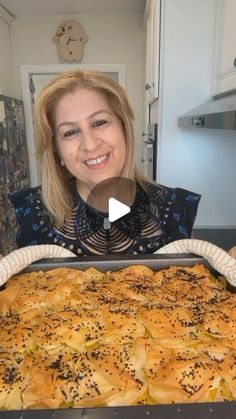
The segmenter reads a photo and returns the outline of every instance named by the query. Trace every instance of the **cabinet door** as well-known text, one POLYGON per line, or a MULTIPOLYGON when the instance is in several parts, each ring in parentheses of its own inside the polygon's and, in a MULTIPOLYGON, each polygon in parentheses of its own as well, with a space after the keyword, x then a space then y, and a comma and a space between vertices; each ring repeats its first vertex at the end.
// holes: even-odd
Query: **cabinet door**
POLYGON ((145 87, 147 94, 147 99, 148 103, 152 103, 156 99, 158 98, 159 92, 159 58, 160 18, 160 0, 148 0, 146 6, 146 13, 145 11, 146 19, 146 82, 145 87))
POLYGON ((215 37, 215 61, 213 75, 213 95, 223 93, 231 90, 236 89, 236 0, 217 0, 216 5, 216 14, 215 37))

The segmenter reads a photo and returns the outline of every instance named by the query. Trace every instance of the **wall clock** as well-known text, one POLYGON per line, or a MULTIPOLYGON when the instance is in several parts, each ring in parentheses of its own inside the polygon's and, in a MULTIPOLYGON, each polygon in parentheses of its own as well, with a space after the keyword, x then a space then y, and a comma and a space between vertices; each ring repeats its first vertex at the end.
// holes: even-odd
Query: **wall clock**
POLYGON ((82 25, 78 21, 74 20, 64 20, 59 26, 54 36, 53 35, 53 40, 56 44, 57 48, 58 57, 60 61, 67 61, 71 62, 76 61, 81 61, 83 56, 84 44, 88 41, 87 35, 82 25))

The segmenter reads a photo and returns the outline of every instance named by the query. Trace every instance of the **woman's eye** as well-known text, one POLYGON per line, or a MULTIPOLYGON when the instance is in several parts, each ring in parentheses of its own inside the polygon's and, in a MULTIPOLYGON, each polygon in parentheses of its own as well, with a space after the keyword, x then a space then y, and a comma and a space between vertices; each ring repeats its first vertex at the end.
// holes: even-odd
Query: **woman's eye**
POLYGON ((74 136, 74 135, 79 133, 79 129, 72 129, 68 131, 67 131, 63 134, 63 138, 65 138, 69 137, 74 136))
POLYGON ((97 127, 107 124, 108 121, 104 120, 98 120, 94 122, 93 125, 95 127, 97 127))

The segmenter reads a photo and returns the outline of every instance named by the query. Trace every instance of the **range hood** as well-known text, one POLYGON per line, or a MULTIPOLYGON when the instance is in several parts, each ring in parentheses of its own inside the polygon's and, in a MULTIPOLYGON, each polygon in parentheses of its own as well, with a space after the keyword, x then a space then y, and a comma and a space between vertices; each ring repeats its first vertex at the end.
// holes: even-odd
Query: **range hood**
POLYGON ((188 127, 221 129, 236 130, 236 92, 231 94, 227 94, 227 96, 215 97, 199 106, 186 113, 178 118, 178 126, 187 128, 188 127))

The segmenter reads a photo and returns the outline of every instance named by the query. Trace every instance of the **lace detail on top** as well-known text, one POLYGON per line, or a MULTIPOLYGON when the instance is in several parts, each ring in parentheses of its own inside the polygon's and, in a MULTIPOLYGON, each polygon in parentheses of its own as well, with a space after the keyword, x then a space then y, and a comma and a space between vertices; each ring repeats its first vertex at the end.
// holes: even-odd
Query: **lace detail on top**
POLYGON ((17 240, 19 248, 30 244, 51 243, 60 245, 72 251, 76 254, 88 255, 95 254, 100 255, 114 253, 129 254, 152 253, 159 248, 168 243, 178 239, 190 237, 196 213, 200 195, 178 188, 169 188, 157 185, 147 184, 147 191, 144 191, 138 184, 135 200, 131 208, 131 212, 125 216, 111 223, 111 228, 107 229, 103 222, 109 215, 101 213, 90 207, 83 201, 73 185, 72 190, 74 201, 74 207, 71 217, 62 228, 54 225, 50 216, 42 202, 40 187, 31 189, 27 191, 19 192, 10 195, 10 199, 15 207, 18 220, 20 224, 17 240))

